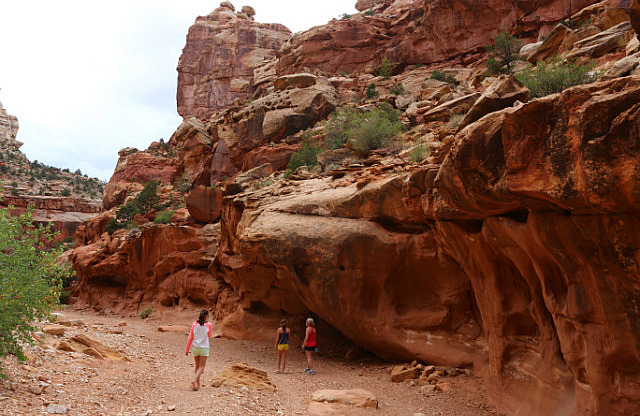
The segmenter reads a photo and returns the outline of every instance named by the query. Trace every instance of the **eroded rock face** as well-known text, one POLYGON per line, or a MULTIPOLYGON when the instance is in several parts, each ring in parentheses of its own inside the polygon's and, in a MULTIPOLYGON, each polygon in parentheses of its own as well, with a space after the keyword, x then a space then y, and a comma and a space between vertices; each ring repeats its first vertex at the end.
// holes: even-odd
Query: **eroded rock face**
POLYGON ((470 364, 483 348, 481 330, 474 316, 469 281, 453 261, 437 249, 433 233, 420 212, 414 212, 402 203, 407 194, 420 191, 408 179, 389 178, 373 182, 360 190, 354 185, 338 187, 330 180, 306 182, 293 192, 289 190, 269 198, 268 191, 241 195, 226 209, 222 244, 218 259, 225 270, 225 278, 247 304, 260 301, 271 309, 296 314, 302 311, 300 301, 352 340, 383 357, 419 357, 427 362, 438 359, 451 365, 470 364), (371 220, 378 218, 387 218, 389 227, 371 220), (407 229, 395 229, 393 223, 404 223, 407 229), (421 270, 430 270, 427 276, 421 270))
POLYGON ((352 179, 316 179, 285 187, 246 191, 236 196, 223 210, 221 249, 216 262, 247 308, 254 303, 293 314, 307 308, 356 342, 383 357, 418 357, 429 362, 460 365, 488 361, 487 381, 494 400, 510 414, 632 414, 639 411, 640 390, 635 383, 640 365, 637 258, 640 254, 638 170, 640 165, 640 76, 583 86, 488 115, 456 134, 455 145, 441 166, 422 167, 407 174, 378 175, 354 184, 352 179))
POLYGON ((605 83, 573 88, 558 96, 550 96, 481 120, 459 133, 459 142, 438 172, 432 208, 436 219, 465 219, 461 222, 436 221, 440 245, 457 260, 471 280, 485 328, 489 328, 489 355, 493 386, 496 398, 513 414, 529 408, 532 414, 550 414, 565 405, 583 415, 637 413, 640 390, 633 382, 640 364, 639 313, 633 299, 637 299, 639 241, 637 235, 639 194, 637 177, 639 173, 640 77, 629 77, 605 83), (523 397, 519 388, 531 384, 531 400, 523 397), (538 394, 546 398, 543 404, 533 398, 538 394), (518 402, 509 398, 518 397, 526 402, 518 402))
MULTIPOLYGON (((349 19, 334 20, 325 25, 294 35, 283 47, 279 54, 277 69, 279 75, 300 72, 305 68, 312 71, 319 70, 330 74, 366 70, 375 71, 376 66, 386 57, 396 64, 425 64, 443 61, 459 55, 483 51, 485 46, 493 42, 493 35, 502 27, 521 33, 547 34, 555 24, 584 7, 597 2, 596 0, 548 0, 539 2, 503 1, 493 0, 481 3, 470 0, 438 0, 434 1, 418 0, 398 0, 374 15, 360 14, 349 19)), ((361 2, 360 10, 367 9, 376 2, 361 2)))
POLYGON ((15 138, 17 134, 19 126, 18 120, 16 116, 9 115, 0 102, 0 141, 8 143, 15 142, 15 138))
POLYGON ((247 12, 251 13, 250 8, 238 14, 227 7, 220 7, 207 16, 198 17, 189 30, 186 44, 178 64, 178 84, 177 95, 178 113, 183 117, 196 116, 202 120, 207 120, 216 111, 227 108, 237 100, 244 101, 251 97, 253 90, 253 70, 265 61, 273 57, 285 41, 290 37, 291 33, 286 27, 280 24, 263 24, 254 22, 247 12))
MULTIPOLYGON (((211 174, 212 180, 226 175, 230 176, 241 170, 249 170, 259 165, 253 165, 261 159, 253 150, 264 146, 277 144, 289 136, 314 125, 318 121, 327 117, 339 103, 336 90, 326 78, 307 74, 299 74, 280 78, 275 81, 278 89, 244 107, 234 108, 218 113, 211 121, 210 127, 212 139, 219 142, 213 157, 211 174)), ((265 155, 264 159, 275 159, 279 167, 292 151, 285 146, 271 146, 264 151, 271 156, 265 155), (277 151, 284 153, 273 154, 277 151)))
POLYGON ((230 313, 229 306, 222 299, 229 297, 227 285, 207 271, 211 260, 209 246, 217 243, 217 232, 212 236, 206 227, 190 226, 146 224, 139 229, 119 230, 110 236, 106 233, 92 243, 74 250, 72 260, 74 267, 78 274, 78 284, 75 289, 79 302, 98 306, 116 311, 135 311, 141 302, 159 302, 165 306, 215 304, 219 301, 215 314, 230 313))

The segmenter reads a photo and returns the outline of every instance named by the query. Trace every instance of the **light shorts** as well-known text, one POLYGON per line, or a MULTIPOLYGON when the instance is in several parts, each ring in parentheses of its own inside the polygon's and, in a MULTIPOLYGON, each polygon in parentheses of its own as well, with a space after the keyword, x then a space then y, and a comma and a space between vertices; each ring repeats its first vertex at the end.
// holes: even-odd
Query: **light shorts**
POLYGON ((289 344, 278 344, 278 350, 282 351, 284 350, 288 350, 289 348, 289 344))
POLYGON ((191 351, 194 357, 197 356, 203 356, 208 357, 209 355, 209 348, 205 348, 193 347, 192 346, 191 351))

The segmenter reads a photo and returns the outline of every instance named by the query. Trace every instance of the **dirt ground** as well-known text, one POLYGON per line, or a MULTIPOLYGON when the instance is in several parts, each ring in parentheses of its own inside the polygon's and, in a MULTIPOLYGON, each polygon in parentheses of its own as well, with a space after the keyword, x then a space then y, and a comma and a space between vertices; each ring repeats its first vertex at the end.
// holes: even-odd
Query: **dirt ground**
POLYGON ((202 379, 203 389, 191 391, 190 380, 193 370, 193 358, 184 354, 187 333, 159 332, 158 327, 164 325, 190 325, 197 314, 184 312, 169 318, 147 318, 101 315, 91 311, 76 310, 71 307, 61 312, 70 319, 80 320, 85 324, 68 327, 65 338, 77 333, 84 333, 125 354, 131 362, 97 359, 82 353, 59 351, 54 348, 60 340, 48 334, 45 344, 25 348, 31 360, 22 366, 13 359, 3 360, 2 368, 8 379, 0 382, 0 414, 5 415, 34 415, 51 413, 59 404, 70 415, 296 415, 318 414, 309 411, 312 393, 321 389, 345 389, 360 388, 370 391, 378 399, 379 409, 334 406, 333 414, 364 415, 395 415, 486 416, 498 414, 487 400, 479 378, 463 374, 447 378, 454 388, 446 392, 423 393, 409 382, 393 383, 390 379, 391 364, 370 358, 355 363, 319 354, 314 363, 316 375, 308 375, 302 370, 306 365, 303 352, 293 344, 288 356, 287 373, 276 374, 276 353, 272 342, 241 341, 213 339, 210 356, 202 379), (277 388, 275 392, 252 390, 245 388, 214 388, 209 381, 232 365, 243 361, 266 372, 277 388))

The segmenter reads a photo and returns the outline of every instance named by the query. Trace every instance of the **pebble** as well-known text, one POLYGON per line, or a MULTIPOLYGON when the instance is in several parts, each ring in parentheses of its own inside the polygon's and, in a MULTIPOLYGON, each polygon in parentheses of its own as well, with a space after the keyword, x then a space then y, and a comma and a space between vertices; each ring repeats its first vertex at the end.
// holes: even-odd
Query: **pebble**
POLYGON ((47 413, 54 414, 67 414, 68 410, 69 409, 65 406, 57 404, 51 404, 46 408, 47 413))

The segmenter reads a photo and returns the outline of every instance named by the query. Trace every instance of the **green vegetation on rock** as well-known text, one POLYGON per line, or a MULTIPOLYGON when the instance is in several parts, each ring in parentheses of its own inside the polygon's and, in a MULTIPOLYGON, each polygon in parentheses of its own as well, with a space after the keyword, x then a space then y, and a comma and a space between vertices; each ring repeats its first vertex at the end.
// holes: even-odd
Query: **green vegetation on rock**
POLYGON ((560 92, 570 87, 593 82, 599 77, 599 74, 594 72, 595 63, 583 63, 567 61, 562 61, 559 57, 549 62, 539 61, 535 67, 533 67, 523 70, 515 75, 518 80, 526 87, 530 90, 531 98, 540 97, 560 92))
POLYGON ((54 233, 47 227, 34 225, 31 210, 19 216, 10 215, 10 208, 0 208, 0 214, 0 283, 0 357, 15 355, 20 361, 25 359, 22 348, 23 343, 33 343, 32 333, 37 329, 33 326, 33 321, 47 319, 51 311, 58 306, 62 276, 67 274, 67 270, 55 262, 61 251, 49 249, 54 233))

